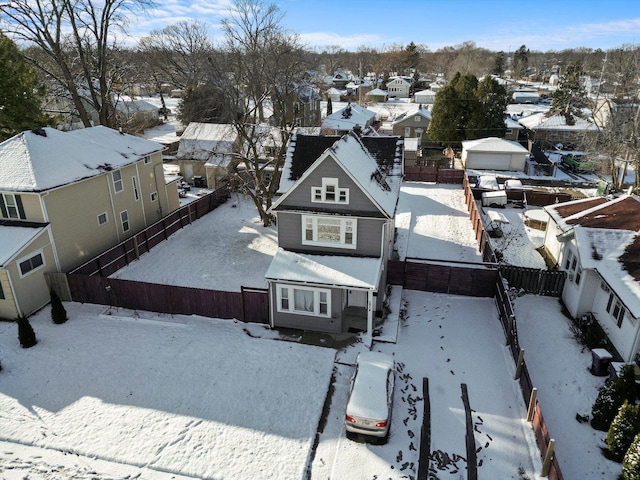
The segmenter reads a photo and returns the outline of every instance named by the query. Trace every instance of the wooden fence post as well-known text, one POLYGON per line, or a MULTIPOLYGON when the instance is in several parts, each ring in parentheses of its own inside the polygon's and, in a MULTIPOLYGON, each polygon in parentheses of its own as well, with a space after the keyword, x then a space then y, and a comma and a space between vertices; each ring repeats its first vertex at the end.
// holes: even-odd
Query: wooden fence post
POLYGON ((555 440, 550 438, 547 450, 543 463, 541 475, 543 478, 548 476, 553 458, 555 446, 555 440))
POLYGON ((531 422, 532 421, 535 408, 535 406, 537 399, 537 388, 534 387, 531 392, 528 409, 527 418, 527 422, 531 422))
POLYGON ((521 375, 522 368, 524 361, 524 357, 525 351, 524 349, 520 349, 516 367, 516 371, 514 379, 518 381, 521 375))
POLYGON ((513 330, 514 322, 515 318, 514 315, 509 315, 507 321, 507 325, 506 346, 509 346, 513 339, 513 330))
POLYGON ((134 248, 136 259, 139 259, 140 256, 139 252, 139 248, 137 236, 136 234, 133 238, 134 246, 134 248))

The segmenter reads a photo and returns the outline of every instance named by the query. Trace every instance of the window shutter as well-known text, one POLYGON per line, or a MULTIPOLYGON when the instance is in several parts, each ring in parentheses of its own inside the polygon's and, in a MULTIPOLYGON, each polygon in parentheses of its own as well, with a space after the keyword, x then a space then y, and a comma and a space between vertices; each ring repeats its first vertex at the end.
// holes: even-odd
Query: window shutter
POLYGON ((2 215, 2 217, 7 218, 8 218, 8 213, 5 204, 4 197, 1 193, 0 195, 0 211, 2 215))
POLYGON ((15 195, 16 203, 18 210, 20 220, 21 219, 26 219, 25 211, 24 210, 22 201, 20 195, 15 195))

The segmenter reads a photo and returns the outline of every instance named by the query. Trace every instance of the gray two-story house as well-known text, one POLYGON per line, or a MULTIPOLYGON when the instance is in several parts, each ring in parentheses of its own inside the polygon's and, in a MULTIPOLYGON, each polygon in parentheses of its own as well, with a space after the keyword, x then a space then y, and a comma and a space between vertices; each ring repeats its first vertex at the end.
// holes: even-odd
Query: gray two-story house
POLYGON ((402 139, 398 137, 360 137, 352 132, 342 137, 316 137, 296 135, 292 140, 283 178, 294 182, 273 205, 270 211, 276 215, 279 248, 265 276, 269 285, 271 326, 295 328, 332 333, 344 332, 355 324, 370 334, 373 329, 374 316, 383 309, 387 262, 393 247, 394 231, 394 217, 401 181, 402 139), (319 151, 314 160, 309 166, 309 155, 319 151))

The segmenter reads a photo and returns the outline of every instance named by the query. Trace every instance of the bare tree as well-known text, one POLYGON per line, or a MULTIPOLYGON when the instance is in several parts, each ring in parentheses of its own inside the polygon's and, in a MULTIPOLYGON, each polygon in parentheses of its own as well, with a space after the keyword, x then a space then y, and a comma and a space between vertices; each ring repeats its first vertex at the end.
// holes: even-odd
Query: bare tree
POLYGON ((232 5, 232 13, 221 23, 225 38, 222 47, 223 53, 211 61, 217 72, 218 86, 223 93, 227 110, 234 113, 233 125, 243 145, 243 149, 229 168, 232 180, 241 185, 243 189, 252 199, 265 226, 271 223, 272 219, 268 212, 279 183, 288 142, 295 128, 295 124, 287 122, 287 111, 292 108, 297 94, 296 87, 305 69, 303 51, 298 37, 287 33, 281 25, 283 15, 275 4, 266 4, 259 0, 235 0, 232 5))
POLYGON ((152 0, 13 0, 1 7, 3 19, 7 26, 6 32, 27 44, 37 46, 50 61, 45 63, 30 59, 35 66, 39 68, 48 79, 56 83, 69 97, 82 123, 87 127, 93 125, 90 110, 97 112, 98 124, 112 127, 116 126, 114 87, 121 79, 122 65, 118 65, 115 54, 119 49, 115 34, 116 30, 124 31, 126 24, 125 13, 132 9, 140 10, 152 4, 152 0))

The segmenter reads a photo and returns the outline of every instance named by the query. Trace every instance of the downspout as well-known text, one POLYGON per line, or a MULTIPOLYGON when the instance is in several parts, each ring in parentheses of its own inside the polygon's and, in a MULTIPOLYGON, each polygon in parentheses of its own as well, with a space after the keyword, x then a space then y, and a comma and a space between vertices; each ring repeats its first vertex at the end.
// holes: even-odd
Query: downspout
POLYGON ((114 223, 115 231, 116 233, 117 243, 120 243, 120 233, 118 225, 118 221, 122 220, 116 215, 112 192, 111 189, 111 183, 109 179, 110 173, 106 171, 105 176, 106 181, 107 179, 107 192, 108 190, 112 211, 112 216, 114 223))
POLYGON ((140 204, 143 217, 144 226, 146 227, 148 226, 146 216, 146 210, 144 206, 145 199, 142 192, 143 186, 140 180, 140 176, 138 167, 139 165, 139 161, 135 163, 136 177, 137 186, 139 191, 138 193, 139 197, 140 204))
POLYGON ((61 273, 61 268, 58 254, 57 249, 49 220, 45 202, 43 197, 48 196, 49 192, 45 192, 39 196, 41 205, 41 209, 43 214, 43 219, 47 224, 47 230, 55 261, 56 265, 56 270, 61 273))
POLYGON ((373 323, 373 289, 369 289, 367 293, 367 331, 365 339, 365 346, 370 349, 372 348, 373 323))
POLYGON ((158 197, 159 207, 157 213, 159 214, 159 218, 162 218, 164 215, 164 210, 168 211, 168 192, 166 183, 164 180, 164 175, 163 166, 162 162, 155 164, 153 170, 156 189, 158 193, 158 197), (162 179, 163 188, 161 189, 158 184, 158 178, 162 179), (158 166, 162 171, 162 175, 159 176, 157 172, 158 166), (162 191, 165 193, 161 199, 159 192, 162 191), (165 204, 163 207, 163 202, 165 204))

